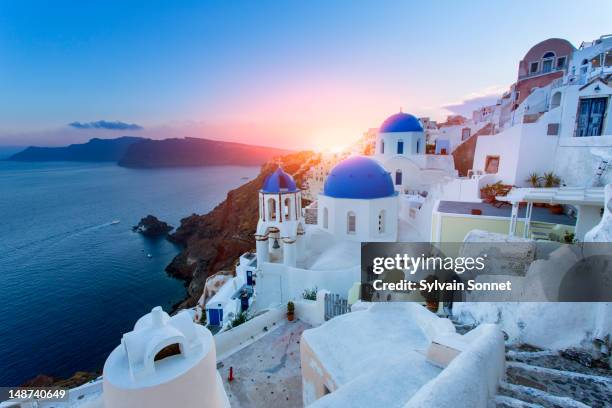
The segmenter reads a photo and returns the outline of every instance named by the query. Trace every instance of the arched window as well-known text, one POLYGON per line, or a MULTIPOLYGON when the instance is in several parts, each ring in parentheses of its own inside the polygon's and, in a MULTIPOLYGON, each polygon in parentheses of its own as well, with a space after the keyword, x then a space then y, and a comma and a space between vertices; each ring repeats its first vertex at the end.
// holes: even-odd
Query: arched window
POLYGON ((554 65, 555 55, 553 52, 548 52, 543 55, 542 60, 542 71, 543 73, 547 73, 552 71, 554 65))
POLYGON ((323 211, 323 228, 328 229, 329 225, 329 218, 328 209, 326 206, 323 211))
POLYGON ((401 169, 397 169, 395 173, 395 184, 397 185, 401 185, 402 183, 402 173, 401 169))
POLYGON ((347 233, 350 234, 355 234, 356 232, 356 217, 355 213, 351 211, 347 215, 347 233))
POLYGON ((378 217, 378 232, 380 233, 384 233, 385 231, 385 214, 386 214, 385 210, 381 210, 378 217))
POLYGON ((180 346, 178 343, 174 343, 167 346, 161 349, 154 357, 154 362, 173 356, 177 355, 181 355, 181 351, 180 346))
POLYGON ((383 154, 384 154, 384 140, 381 140, 380 145, 380 153, 383 154))
POLYGON ((561 92, 557 92, 552 96, 551 101, 551 108, 555 108, 561 105, 561 92))
POLYGON ((286 220, 288 220, 292 217, 290 216, 291 210, 291 200, 288 196, 284 201, 284 219, 286 220))
POLYGON ((276 220, 276 200, 273 198, 269 198, 268 201, 268 216, 269 220, 276 220))
POLYGON ((404 144, 403 140, 399 140, 397 143, 397 154, 403 154, 404 152, 404 144))

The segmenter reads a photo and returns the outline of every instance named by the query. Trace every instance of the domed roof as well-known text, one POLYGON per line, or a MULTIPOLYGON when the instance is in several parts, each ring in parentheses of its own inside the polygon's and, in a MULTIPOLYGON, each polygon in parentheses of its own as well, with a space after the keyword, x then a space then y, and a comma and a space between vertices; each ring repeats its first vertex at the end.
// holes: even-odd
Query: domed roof
POLYGON ((354 156, 343 161, 338 164, 332 169, 325 182, 323 194, 330 197, 339 198, 366 199, 370 199, 387 197, 395 195, 394 185, 390 174, 376 161, 367 157, 361 156, 354 156))
POLYGON ((267 177, 261 190, 262 192, 267 193, 294 192, 298 192, 294 179, 290 175, 283 171, 281 167, 278 167, 272 174, 267 177))
POLYGON ((379 129, 379 133, 400 132, 422 132, 423 129, 418 119, 414 116, 403 112, 400 112, 387 118, 382 124, 379 129))

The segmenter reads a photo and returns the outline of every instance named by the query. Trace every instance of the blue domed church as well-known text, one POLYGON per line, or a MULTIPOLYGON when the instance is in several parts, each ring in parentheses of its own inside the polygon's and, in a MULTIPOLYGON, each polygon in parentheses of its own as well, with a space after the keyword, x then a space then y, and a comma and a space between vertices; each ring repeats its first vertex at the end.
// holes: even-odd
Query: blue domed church
POLYGON ((317 217, 319 227, 339 238, 355 241, 393 241, 397 240, 398 220, 398 199, 391 175, 374 159, 362 156, 355 156, 342 161, 332 169, 325 182, 323 193, 318 196, 317 217))
POLYGON ((425 160, 426 140, 423 128, 419 120, 411 114, 400 112, 387 118, 380 127, 377 135, 374 158, 386 168, 391 174, 395 190, 401 193, 418 188, 420 177, 420 170, 427 167, 425 160))

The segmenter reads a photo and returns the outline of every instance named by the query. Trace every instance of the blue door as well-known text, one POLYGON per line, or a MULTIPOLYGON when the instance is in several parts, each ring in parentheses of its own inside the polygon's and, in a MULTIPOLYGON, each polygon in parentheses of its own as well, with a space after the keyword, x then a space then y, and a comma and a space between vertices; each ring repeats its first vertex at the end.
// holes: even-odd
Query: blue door
POLYGON ((245 294, 243 295, 242 295, 240 299, 241 303, 241 309, 242 311, 246 311, 248 309, 249 305, 249 296, 245 294))
POLYGON ((219 308, 220 309, 208 309, 208 318, 209 320, 208 324, 212 326, 220 326, 223 318, 223 310, 219 308))
POLYGON ((605 114, 607 98, 590 98, 580 100, 579 112, 578 117, 577 132, 576 136, 580 137, 599 136, 602 134, 603 120, 605 114))
POLYGON ((247 272, 247 285, 249 286, 253 286, 253 271, 249 270, 247 272))
POLYGON ((402 141, 398 141, 397 146, 397 154, 403 154, 404 150, 404 142, 402 141))
POLYGON ((402 174, 401 170, 397 170, 395 174, 395 184, 397 185, 401 185, 402 183, 402 174))

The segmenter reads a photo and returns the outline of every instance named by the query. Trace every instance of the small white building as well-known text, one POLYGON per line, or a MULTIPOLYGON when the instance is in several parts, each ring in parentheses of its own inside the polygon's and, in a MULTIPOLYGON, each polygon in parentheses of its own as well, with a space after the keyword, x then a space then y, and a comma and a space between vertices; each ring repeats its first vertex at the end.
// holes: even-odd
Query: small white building
POLYGON ((159 408, 175 407, 190 408, 201 407, 203 403, 208 407, 229 407, 229 402, 216 367, 216 355, 215 344, 211 332, 203 326, 194 323, 189 313, 183 311, 171 317, 158 306, 137 321, 132 331, 123 335, 120 345, 116 347, 106 360, 103 373, 103 397, 105 407, 122 408, 131 408, 136 407, 159 408))
POLYGON ((343 161, 333 168, 326 180, 323 193, 319 195, 318 206, 318 226, 338 238, 361 242, 374 241, 397 241, 398 225, 398 198, 390 174, 379 164, 375 160, 362 156, 355 156, 343 161))

